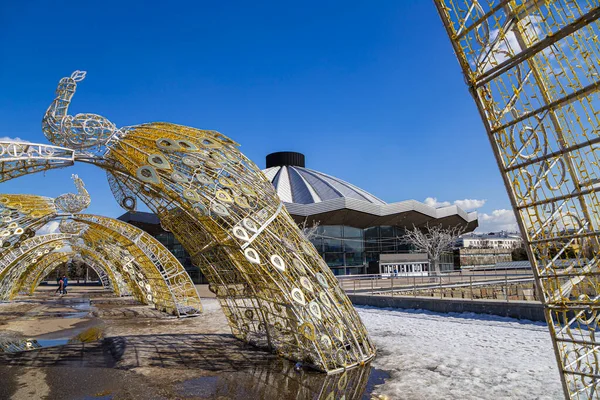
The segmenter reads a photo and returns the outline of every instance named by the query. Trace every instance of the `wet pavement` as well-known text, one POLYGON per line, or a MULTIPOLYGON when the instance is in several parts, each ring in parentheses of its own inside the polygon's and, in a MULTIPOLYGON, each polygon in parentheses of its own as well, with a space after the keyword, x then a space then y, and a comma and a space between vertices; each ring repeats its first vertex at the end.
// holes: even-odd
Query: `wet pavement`
POLYGON ((73 287, 68 297, 57 298, 42 290, 33 297, 12 305, 0 304, 0 344, 13 341, 13 352, 0 352, 0 399, 237 399, 250 400, 254 399, 301 400, 305 399, 344 400, 372 399, 370 392, 390 376, 385 372, 366 366, 334 375, 327 375, 307 370, 296 371, 293 363, 245 344, 230 335, 225 319, 215 299, 203 299, 206 311, 197 318, 174 319, 125 299, 114 298, 101 291, 73 287), (16 343, 33 343, 22 352, 16 343), (28 331, 43 333, 28 337, 28 331))

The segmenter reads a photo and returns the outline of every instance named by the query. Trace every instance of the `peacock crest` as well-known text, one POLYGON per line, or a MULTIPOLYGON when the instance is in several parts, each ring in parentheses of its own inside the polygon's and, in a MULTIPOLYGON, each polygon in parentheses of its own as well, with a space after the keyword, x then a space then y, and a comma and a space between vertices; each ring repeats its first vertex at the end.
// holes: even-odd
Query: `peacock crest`
POLYGON ((57 208, 67 213, 72 214, 80 212, 85 209, 90 205, 91 201, 90 195, 87 191, 83 182, 77 175, 73 174, 72 178, 77 189, 77 194, 73 193, 66 193, 55 198, 54 202, 57 208))

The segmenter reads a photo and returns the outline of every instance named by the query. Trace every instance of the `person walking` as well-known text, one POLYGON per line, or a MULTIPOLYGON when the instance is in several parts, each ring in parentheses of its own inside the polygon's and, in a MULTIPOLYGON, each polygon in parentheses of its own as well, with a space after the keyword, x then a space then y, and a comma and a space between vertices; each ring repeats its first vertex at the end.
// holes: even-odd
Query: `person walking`
POLYGON ((62 290, 63 294, 65 294, 66 296, 67 292, 68 280, 66 276, 64 274, 62 278, 63 285, 62 290))
POLYGON ((63 294, 64 286, 64 282, 60 277, 57 282, 58 282, 58 287, 56 291, 55 290, 55 295, 57 292, 61 295, 63 294))

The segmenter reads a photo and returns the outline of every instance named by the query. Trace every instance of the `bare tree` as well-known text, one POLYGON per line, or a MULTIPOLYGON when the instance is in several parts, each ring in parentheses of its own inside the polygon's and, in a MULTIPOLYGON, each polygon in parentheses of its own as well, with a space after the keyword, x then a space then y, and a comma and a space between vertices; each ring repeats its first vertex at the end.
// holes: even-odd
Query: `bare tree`
POLYGON ((77 283, 79 283, 81 278, 82 279, 84 278, 85 266, 85 262, 78 258, 76 258, 71 261, 70 269, 70 273, 71 277, 77 279, 77 283))
POLYGON ((310 241, 316 237, 319 225, 319 222, 315 221, 314 220, 312 226, 308 226, 306 218, 299 226, 305 238, 310 241))
POLYGON ((407 229, 405 235, 404 239, 415 247, 416 250, 426 253, 433 264, 432 270, 434 274, 439 274, 439 259, 443 252, 450 250, 458 237, 464 232, 465 228, 458 226, 445 228, 441 225, 431 227, 428 225, 423 229, 413 226, 413 229, 407 229))

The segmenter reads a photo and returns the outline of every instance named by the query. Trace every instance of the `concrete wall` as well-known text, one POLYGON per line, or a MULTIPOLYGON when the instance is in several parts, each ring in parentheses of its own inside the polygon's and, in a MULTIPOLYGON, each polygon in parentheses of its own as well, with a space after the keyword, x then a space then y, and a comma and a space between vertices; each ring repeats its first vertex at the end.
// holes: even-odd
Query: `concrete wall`
POLYGON ((359 295, 354 295, 348 294, 353 304, 371 306, 385 308, 385 307, 405 309, 420 309, 443 313, 458 312, 456 313, 469 312, 501 316, 528 320, 545 322, 543 307, 541 303, 535 302, 513 301, 509 302, 497 300, 479 300, 415 297, 402 297, 359 295))

